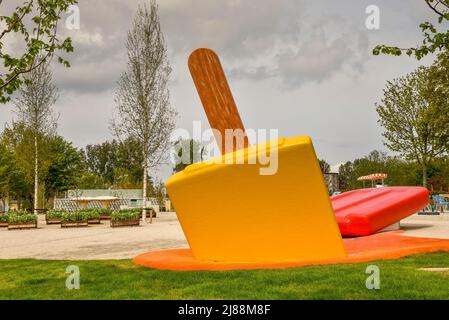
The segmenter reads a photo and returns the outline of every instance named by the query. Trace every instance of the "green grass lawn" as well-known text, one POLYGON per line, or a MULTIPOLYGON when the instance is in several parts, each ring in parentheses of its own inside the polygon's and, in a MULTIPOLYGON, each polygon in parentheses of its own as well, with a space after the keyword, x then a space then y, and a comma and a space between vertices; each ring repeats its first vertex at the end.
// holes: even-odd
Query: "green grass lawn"
POLYGON ((449 252, 438 252, 407 257, 399 260, 380 261, 360 264, 348 264, 269 270, 214 272, 178 272, 153 270, 138 266, 129 261, 52 261, 30 260, 0 260, 0 299, 449 299, 449 272, 429 272, 416 270, 423 267, 449 267, 449 252), (65 286, 66 278, 65 270, 68 265, 78 265, 81 273, 81 290, 67 290, 65 286), (368 265, 378 265, 381 273, 381 290, 368 290, 365 285, 366 277, 365 270, 368 265))

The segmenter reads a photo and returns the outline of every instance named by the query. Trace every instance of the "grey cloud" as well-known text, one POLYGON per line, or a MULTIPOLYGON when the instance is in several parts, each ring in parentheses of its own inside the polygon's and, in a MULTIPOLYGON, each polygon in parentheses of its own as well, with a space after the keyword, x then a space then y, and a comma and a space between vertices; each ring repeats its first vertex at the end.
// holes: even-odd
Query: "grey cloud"
MULTIPOLYGON (((226 67, 230 69, 230 76, 240 79, 264 80, 275 76, 285 85, 296 86, 309 81, 323 81, 344 65, 360 70, 363 66, 363 60, 356 60, 351 55, 341 56, 352 49, 342 40, 328 40, 326 36, 336 24, 340 29, 348 30, 347 21, 338 10, 342 6, 328 5, 302 0, 214 1, 192 0, 159 0, 161 20, 173 64, 182 66, 182 69, 175 69, 172 77, 176 78, 179 72, 184 72, 184 65, 188 55, 195 48, 205 46, 215 49, 226 62, 226 67), (323 34, 315 38, 308 35, 320 29, 323 34)), ((124 44, 137 6, 145 1, 101 0, 90 1, 83 0, 79 2, 81 18, 81 30, 68 30, 62 27, 62 36, 72 36, 76 52, 67 56, 73 66, 69 69, 55 66, 55 79, 61 91, 78 92, 101 92, 115 87, 116 82, 126 65, 126 55, 124 44)), ((352 36, 347 30, 348 37, 354 38, 354 46, 361 43, 357 37, 360 31, 354 31, 352 36)))
POLYGON ((289 49, 277 55, 276 59, 278 66, 277 72, 282 79, 284 86, 294 87, 308 81, 313 81, 320 82, 342 68, 347 60, 351 60, 352 51, 342 39, 338 39, 328 43, 323 33, 321 32, 307 40, 297 51, 289 49))
MULTIPOLYGON (((163 26, 175 58, 184 59, 196 47, 205 46, 214 48, 226 62, 230 77, 236 79, 265 80, 269 78, 278 78, 285 88, 292 88, 307 82, 323 81, 345 66, 361 72, 366 59, 359 54, 354 54, 360 46, 367 44, 361 25, 357 29, 350 20, 343 16, 344 12, 336 13, 323 4, 310 1, 271 1, 267 0, 255 1, 213 1, 201 2, 193 0, 170 0, 161 2, 161 9, 163 26)), ((363 7, 358 5, 361 17, 363 17, 363 7)), ((332 6, 338 9, 342 6, 332 6)))
MULTIPOLYGON (((179 125, 189 128, 193 120, 202 120, 206 128, 207 122, 186 65, 188 55, 194 48, 206 46, 215 49, 221 57, 246 126, 254 128, 281 128, 281 135, 290 136, 306 133, 313 137, 318 154, 331 163, 338 163, 359 157, 373 149, 382 147, 381 131, 377 124, 373 103, 380 98, 386 81, 411 71, 419 64, 412 59, 391 57, 372 57, 370 52, 376 43, 415 45, 422 39, 418 25, 432 15, 423 1, 351 0, 341 1, 317 0, 159 0, 161 20, 168 47, 175 81, 170 82, 172 104, 180 113, 179 125), (377 3, 381 10, 381 31, 368 31, 365 27, 365 6, 377 3)), ((79 147, 110 138, 108 123, 114 103, 113 92, 118 78, 126 65, 124 42, 138 4, 145 0, 80 0, 81 18, 81 31, 60 29, 64 34, 73 37, 76 52, 68 57, 72 65, 70 69, 54 66, 55 80, 62 91, 56 109, 61 113, 60 133, 79 147)), ((0 130, 12 114, 10 105, 0 107, 0 130)), ((12 4, 14 0, 7 0, 4 4, 12 4)))

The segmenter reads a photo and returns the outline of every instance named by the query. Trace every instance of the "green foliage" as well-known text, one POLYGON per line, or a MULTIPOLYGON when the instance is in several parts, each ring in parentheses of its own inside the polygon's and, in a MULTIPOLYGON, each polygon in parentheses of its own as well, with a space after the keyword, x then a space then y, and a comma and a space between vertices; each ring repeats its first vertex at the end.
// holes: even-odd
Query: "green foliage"
MULTIPOLYGON (((385 182, 390 186, 415 186, 420 184, 422 180, 420 165, 415 162, 403 160, 399 157, 390 156, 384 152, 374 150, 367 156, 357 159, 352 162, 349 161, 339 167, 339 182, 341 191, 346 191, 366 187, 371 187, 371 182, 356 181, 358 177, 376 173, 386 173, 388 177, 385 182)), ((437 172, 429 170, 429 179, 432 179, 437 172)), ((439 168, 443 169, 443 162, 439 168)), ((446 169, 449 170, 449 165, 446 169)), ((440 187, 440 185, 436 185, 435 186, 440 187)))
POLYGON ((323 174, 327 174, 330 173, 331 169, 330 165, 325 160, 321 159, 320 161, 319 159, 319 164, 322 172, 323 174))
POLYGON ((101 209, 96 209, 96 212, 101 216, 112 216, 110 215, 114 212, 110 209, 104 208, 99 208, 101 209))
POLYGON ((89 183, 108 188, 112 186, 119 188, 130 188, 141 187, 143 174, 142 164, 143 158, 140 144, 132 139, 127 139, 122 142, 118 142, 115 140, 105 142, 101 144, 92 145, 88 145, 85 149, 84 153, 85 165, 88 172, 84 179, 85 184, 89 183))
POLYGON ((7 223, 8 221, 8 216, 9 218, 8 214, 0 214, 0 223, 7 223))
POLYGON ((24 216, 32 214, 32 213, 29 212, 24 210, 19 210, 15 211, 11 211, 7 214, 12 214, 18 216, 24 216))
MULTIPOLYGON (((10 127, 5 129, 0 137, 0 196, 24 201, 27 206, 32 198, 34 179, 34 141, 32 132, 20 123, 15 123, 10 127)), ((49 136, 45 137, 39 136, 40 145, 39 160, 39 180, 45 182, 46 198, 52 198, 57 194, 73 188, 79 183, 80 179, 83 175, 84 169, 82 153, 61 137, 59 136, 49 136)))
POLYGON ((139 220, 140 218, 141 208, 139 211, 131 209, 132 210, 122 210, 119 212, 113 213, 111 216, 111 220, 116 221, 132 221, 139 220))
POLYGON ((0 198, 20 198, 24 197, 27 193, 27 186, 25 178, 25 173, 23 168, 18 163, 16 155, 12 149, 8 146, 0 139, 0 198))
POLYGON ((188 166, 195 163, 199 162, 203 160, 203 155, 205 151, 205 147, 201 146, 200 142, 192 139, 180 139, 174 143, 174 152, 175 166, 173 170, 175 172, 179 172, 183 170, 188 166))
POLYGON ((63 219, 64 214, 68 213, 67 212, 62 210, 52 210, 48 211, 46 216, 48 220, 49 219, 63 219))
POLYGON ((26 213, 20 212, 16 212, 12 213, 9 213, 8 216, 8 223, 13 224, 23 223, 36 222, 37 220, 37 216, 33 214, 26 213))
POLYGON ((77 189, 102 189, 107 188, 109 187, 102 178, 97 175, 96 174, 91 172, 83 171, 81 175, 80 173, 79 179, 77 185, 77 189))
POLYGON ((92 209, 87 209, 81 210, 77 213, 87 216, 88 221, 89 220, 92 219, 99 219, 100 217, 99 209, 94 208, 92 209))
POLYGON ((93 219, 98 219, 101 217, 100 216, 96 210, 88 209, 84 210, 82 210, 74 212, 67 212, 62 215, 62 218, 64 222, 84 222, 93 219))
MULTIPOLYGON (((14 155, 13 161, 23 174, 24 190, 25 194, 20 197, 20 200, 24 200, 27 206, 31 206, 33 197, 34 179, 34 163, 35 159, 34 140, 34 134, 31 128, 27 128, 24 123, 14 123, 3 131, 1 138, 3 142, 14 155)), ((51 164, 49 157, 48 146, 49 138, 38 134, 38 142, 40 146, 39 159, 39 180, 43 181, 48 173, 48 169, 51 164)))
POLYGON ((421 165, 423 186, 427 186, 427 170, 429 165, 434 159, 446 155, 449 147, 449 106, 442 101, 447 101, 447 97, 440 96, 444 94, 435 85, 435 79, 439 73, 438 66, 431 68, 421 67, 410 74, 387 83, 383 98, 380 103, 375 105, 379 118, 379 123, 384 129, 383 135, 385 139, 384 143, 390 150, 400 153, 406 160, 413 160, 421 165))
POLYGON ((401 48, 396 46, 380 45, 376 46, 373 50, 373 55, 387 54, 396 56, 400 56, 404 53, 409 56, 413 56, 419 60, 425 56, 432 53, 449 50, 449 30, 445 30, 449 21, 449 0, 424 0, 438 17, 438 27, 433 23, 426 21, 419 26, 423 34, 423 40, 421 44, 410 48, 401 48))
POLYGON ((60 136, 50 137, 48 144, 47 151, 49 162, 48 170, 45 179, 46 193, 47 197, 53 197, 56 193, 65 191, 76 188, 80 177, 84 171, 82 160, 82 155, 80 151, 73 147, 72 143, 67 142, 60 136))
POLYGON ((0 23, 5 25, 4 29, 0 29, 0 58, 6 72, 0 75, 0 103, 5 103, 9 101, 12 94, 22 86, 26 81, 21 76, 27 74, 44 63, 57 54, 59 62, 68 67, 70 66, 69 62, 59 54, 73 52, 72 39, 68 37, 62 40, 57 37, 57 26, 63 13, 67 10, 69 6, 77 3, 77 0, 27 0, 15 8, 11 14, 0 16, 0 23), (15 51, 12 55, 3 50, 8 39, 15 39, 20 40, 24 42, 24 50, 20 51, 15 51))
MULTIPOLYGON (((141 214, 143 210, 143 208, 133 208, 129 209, 125 209, 119 211, 121 212, 131 212, 141 214)), ((146 208, 147 213, 149 214, 150 212, 154 212, 154 209, 152 208, 146 208)))

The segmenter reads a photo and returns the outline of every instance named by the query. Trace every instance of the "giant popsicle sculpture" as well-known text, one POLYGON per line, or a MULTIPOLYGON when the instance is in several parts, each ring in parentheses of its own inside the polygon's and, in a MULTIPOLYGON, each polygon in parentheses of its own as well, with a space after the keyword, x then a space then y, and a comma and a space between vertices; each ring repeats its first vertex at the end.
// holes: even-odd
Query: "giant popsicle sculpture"
POLYGON ((219 159, 192 165, 171 177, 166 184, 167 190, 174 205, 180 222, 195 258, 204 261, 235 262, 284 262, 315 261, 345 257, 346 253, 311 139, 306 136, 284 138, 254 146, 249 146, 244 127, 218 57, 211 49, 198 49, 192 53, 189 59, 189 68, 210 124, 215 131, 215 137, 224 155, 219 159), (237 129, 237 133, 229 144, 226 131, 237 129), (260 159, 268 159, 273 162, 268 165, 260 159), (226 159, 232 159, 234 163, 229 163, 226 159))

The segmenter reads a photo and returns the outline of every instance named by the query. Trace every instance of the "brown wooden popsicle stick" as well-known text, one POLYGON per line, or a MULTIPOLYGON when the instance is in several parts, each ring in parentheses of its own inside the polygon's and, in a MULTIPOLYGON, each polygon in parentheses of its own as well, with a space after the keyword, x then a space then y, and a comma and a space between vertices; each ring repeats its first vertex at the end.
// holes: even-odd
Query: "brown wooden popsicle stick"
POLYGON ((191 74, 211 127, 216 130, 214 134, 218 144, 223 154, 245 148, 249 145, 247 136, 234 99, 218 56, 214 51, 206 48, 201 48, 196 50, 190 55, 188 63, 191 74), (229 138, 229 130, 233 130, 233 136, 230 142, 229 138), (225 137, 228 133, 228 138, 225 137))

